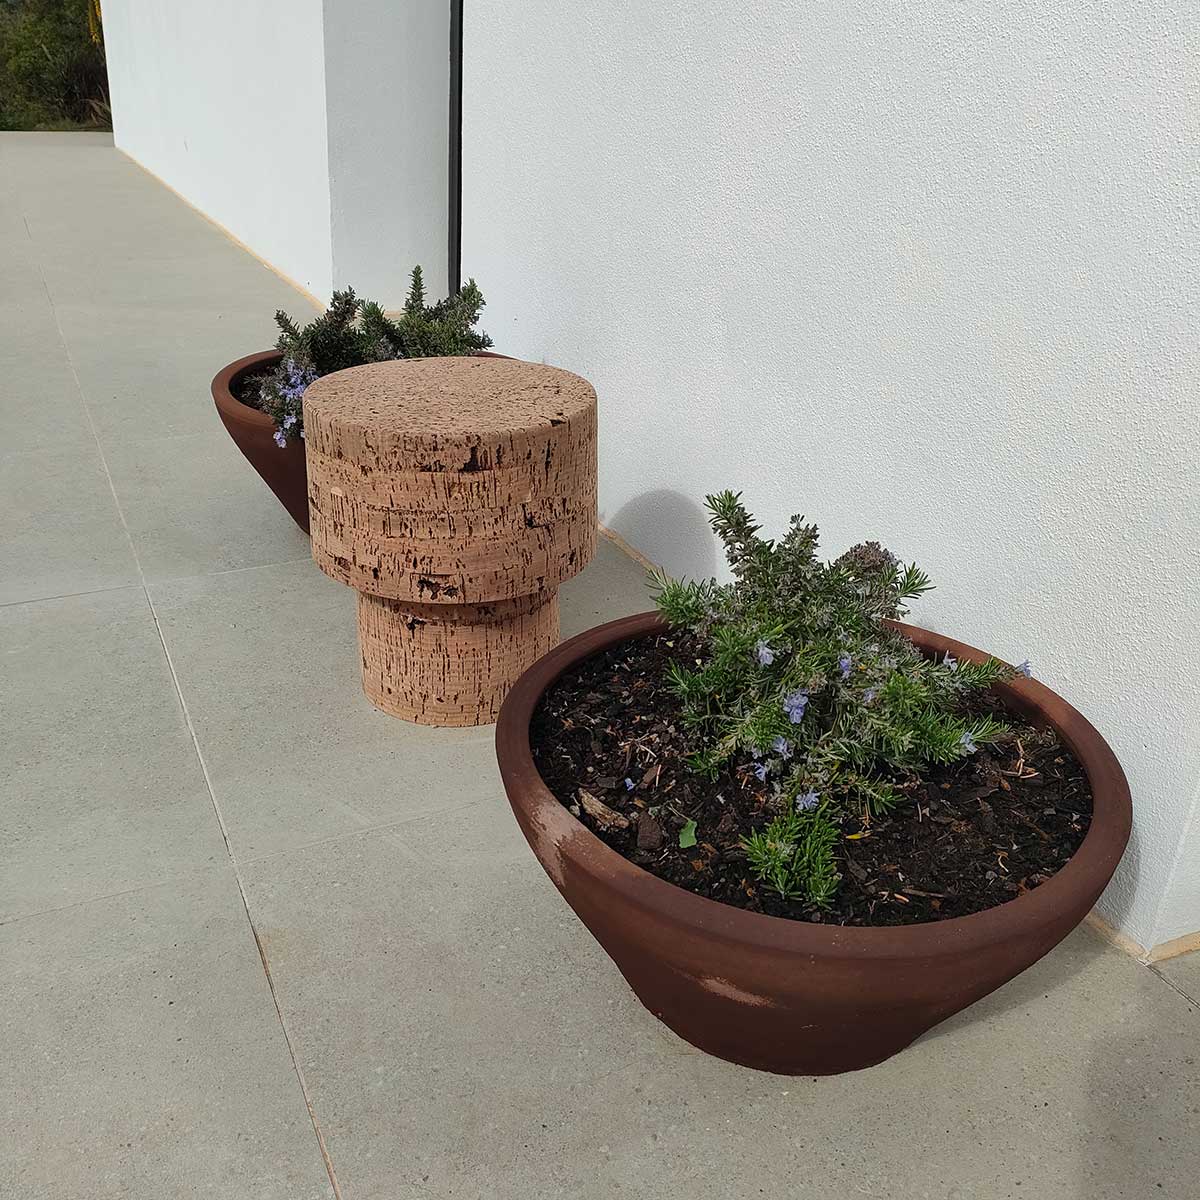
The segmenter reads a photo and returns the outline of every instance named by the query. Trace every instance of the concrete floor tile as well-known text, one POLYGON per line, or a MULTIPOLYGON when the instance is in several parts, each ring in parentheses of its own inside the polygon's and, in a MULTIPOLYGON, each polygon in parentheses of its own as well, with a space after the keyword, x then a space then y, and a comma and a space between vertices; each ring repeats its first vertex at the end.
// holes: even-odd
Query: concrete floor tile
POLYGON ((1200 951, 1194 951, 1155 964, 1153 968, 1163 979, 1167 980, 1200 1008, 1200 951))
POLYGON ((264 265, 240 251, 211 226, 172 198, 197 225, 186 239, 177 238, 174 227, 182 217, 173 211, 155 212, 147 219, 168 227, 171 252, 146 253, 147 239, 132 239, 116 257, 109 246, 99 253, 94 247, 76 245, 62 233, 60 222, 70 217, 46 212, 28 219, 33 240, 42 248, 42 268, 49 293, 56 305, 96 308, 118 314, 151 307, 164 317, 172 316, 182 325, 188 312, 205 307, 252 317, 263 314, 269 321, 277 307, 295 308, 306 317, 312 316, 311 305, 297 297, 296 291, 264 265))
MULTIPOLYGON (((5 454, 40 449, 95 449, 95 440, 72 368, 67 358, 55 319, 39 279, 35 285, 42 298, 42 305, 30 304, 23 313, 13 304, 0 303, 0 447, 5 454)), ((0 274, 9 274, 0 262, 0 274)))
POLYGON ((1200 1162, 1193 1131, 1200 1112, 1196 1009, 1150 972, 1082 929, 1028 973, 876 1069, 838 1077, 787 1079, 738 1068, 701 1054, 669 1033, 635 1001, 617 972, 546 882, 520 863, 528 853, 507 810, 484 804, 449 817, 430 818, 387 831, 399 854, 369 834, 267 860, 248 867, 248 896, 341 1181, 349 1196, 382 1198, 407 1185, 430 1197, 681 1197, 722 1200, 731 1195, 921 1196, 986 1200, 1042 1195, 1083 1200, 1188 1194, 1200 1162), (353 1002, 355 993, 373 997, 370 1007, 353 1002))
MULTIPOLYGON (((326 578, 309 560, 265 569, 157 584, 150 589, 238 861, 255 858, 367 827, 411 818, 500 794, 491 726, 462 730, 437 729, 399 721, 373 708, 362 693, 353 592, 326 578)), ((610 544, 603 543, 595 563, 563 589, 564 634, 594 610, 607 619, 638 610, 642 572, 610 544)))
POLYGON ((0 921, 170 879, 180 872, 227 861, 227 853, 145 595, 140 587, 0 608, 0 712, 21 715, 4 723, 4 767, 0 775, 0 921))
POLYGON ((26 331, 20 322, 20 308, 38 303, 48 313, 50 309, 50 301, 36 247, 29 236, 26 220, 15 201, 0 196, 0 279, 3 285, 0 295, 0 312, 8 319, 0 331, 0 362, 28 349, 24 342, 26 331), (9 323, 15 315, 17 322, 9 323))
POLYGON ((236 1197, 257 1200, 331 1200, 331 1188, 234 879, 228 868, 200 873, 172 884, 12 922, 0 928, 0 1010, 0 1051, 6 1080, 0 1091, 0 1194, 30 1200, 104 1200, 236 1197))
POLYGON ((307 559, 279 566, 153 585, 150 591, 236 855, 241 860, 445 806, 444 799, 407 796, 402 784, 406 748, 412 746, 414 729, 373 709, 361 693, 353 593, 327 578, 307 559))
POLYGON ((0 454, 0 605, 137 583, 140 576, 112 494, 95 441, 90 446, 0 454))
POLYGON ((0 443, 8 454, 33 450, 95 449, 95 440, 73 373, 61 357, 41 361, 28 359, 0 365, 4 380, 0 393, 0 443))
POLYGON ((271 316, 277 303, 263 294, 257 313, 241 314, 219 307, 170 314, 151 309, 117 310, 80 306, 59 306, 57 310, 72 362, 103 449, 119 449, 122 444, 196 433, 225 435, 211 396, 210 381, 220 368, 250 352, 271 348, 278 333, 271 316), (112 353, 115 342, 122 346, 119 356, 112 353))
POLYGON ((222 427, 210 433, 132 442, 112 441, 105 448, 105 459, 146 580, 150 582, 284 562, 309 554, 309 541, 243 457, 222 427))
POLYGON ((654 607, 652 596, 647 588, 645 570, 604 537, 599 539, 595 558, 585 571, 573 579, 566 582, 560 590, 560 619, 561 635, 564 640, 597 625, 623 616, 650 610, 654 607))
POLYGON ((4 163, 8 180, 7 203, 21 212, 26 238, 34 244, 53 301, 64 306, 94 306, 105 311, 150 308, 184 322, 187 310, 202 306, 270 317, 276 307, 309 309, 309 302, 263 264, 244 252, 203 216, 159 184, 132 161, 101 142, 61 149, 49 144, 6 145, 4 163), (79 193, 86 188, 89 219, 80 220, 79 193))
MULTIPOLYGON (((248 901, 345 1196, 377 1199, 406 1194, 482 1196, 508 1195, 508 1165, 528 1155, 532 1113, 551 1096, 585 1095, 603 1075, 645 1060, 669 1070, 688 1052, 663 1037, 547 880, 526 848, 506 803, 499 798, 468 809, 266 859, 243 868, 248 901)), ((525 1197, 558 1195, 550 1187, 533 1187, 525 1197)))
POLYGON ((62 344, 53 309, 41 281, 40 272, 33 268, 31 273, 23 273, 18 265, 15 280, 6 279, 6 286, 0 303, 0 361, 6 366, 34 357, 46 360, 62 355, 62 344))

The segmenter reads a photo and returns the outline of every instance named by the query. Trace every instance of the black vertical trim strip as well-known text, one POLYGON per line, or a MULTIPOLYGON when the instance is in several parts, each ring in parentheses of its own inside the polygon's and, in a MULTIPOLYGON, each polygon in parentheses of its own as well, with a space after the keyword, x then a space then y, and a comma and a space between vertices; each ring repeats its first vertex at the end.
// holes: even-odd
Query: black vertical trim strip
POLYGON ((450 0, 450 56, 448 194, 448 287, 450 295, 459 292, 461 282, 462 173, 462 73, 463 51, 463 18, 464 0, 450 0))

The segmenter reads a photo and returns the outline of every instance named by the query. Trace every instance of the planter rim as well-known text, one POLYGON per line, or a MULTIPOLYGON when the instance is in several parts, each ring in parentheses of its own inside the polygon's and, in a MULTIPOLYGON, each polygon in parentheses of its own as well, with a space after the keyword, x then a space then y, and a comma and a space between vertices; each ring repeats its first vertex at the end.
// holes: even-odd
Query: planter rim
MULTIPOLYGON (((941 957, 1026 937, 1054 922, 1061 909, 1082 891, 1102 891, 1126 847, 1132 824, 1131 798, 1124 772, 1110 747, 1086 718, 1053 691, 1035 680, 1019 678, 996 689, 1014 710, 1052 726, 1080 761, 1093 791, 1093 817, 1088 833, 1070 861, 1043 884, 1021 896, 967 916, 900 926, 844 926, 817 924, 748 911, 685 890, 638 867, 598 838, 551 793, 534 765, 529 738, 530 719, 543 693, 571 666, 618 643, 669 630, 655 612, 645 612, 597 626, 564 642, 525 671, 508 695, 497 721, 496 744, 500 771, 510 802, 532 812, 550 803, 575 831, 568 854, 576 868, 603 881, 631 904, 655 912, 714 939, 770 951, 827 957, 941 957)), ((924 650, 982 662, 988 655, 962 642, 915 626, 894 622, 895 626, 924 650)))
MULTIPOLYGON (((238 400, 234 394, 232 386, 237 378, 259 368, 273 366, 283 358, 283 352, 275 349, 252 353, 242 357, 221 368, 214 377, 211 384, 211 391, 218 409, 228 415, 248 424, 259 426, 268 431, 274 431, 276 425, 269 415, 238 400)), ((476 356, 506 359, 510 356, 488 351, 479 351, 476 356)))
POLYGON ((211 391, 218 409, 240 421, 271 431, 275 428, 274 422, 269 415, 238 400, 233 392, 232 385, 237 378, 257 368, 272 366, 282 358, 282 352, 278 350, 256 352, 242 357, 221 368, 212 380, 211 391))

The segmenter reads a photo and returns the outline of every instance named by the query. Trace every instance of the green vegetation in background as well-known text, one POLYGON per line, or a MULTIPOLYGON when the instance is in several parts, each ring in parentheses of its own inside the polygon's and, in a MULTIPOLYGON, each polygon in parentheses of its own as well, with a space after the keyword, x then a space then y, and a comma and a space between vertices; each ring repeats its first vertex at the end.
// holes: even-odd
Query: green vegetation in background
POLYGON ((48 130, 110 127, 111 119, 99 0, 0 0, 0 130, 48 130))

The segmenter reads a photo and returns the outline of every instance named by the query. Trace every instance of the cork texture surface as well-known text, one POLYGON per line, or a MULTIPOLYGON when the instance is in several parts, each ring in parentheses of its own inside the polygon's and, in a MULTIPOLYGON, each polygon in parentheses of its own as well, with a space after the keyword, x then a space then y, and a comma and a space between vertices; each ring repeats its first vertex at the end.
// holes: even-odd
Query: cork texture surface
POLYGON ((595 392, 584 379, 556 368, 504 359, 438 358, 373 364, 326 376, 309 387, 304 402, 312 554, 323 571, 359 592, 359 628, 365 692, 377 706, 400 717, 437 724, 471 724, 493 720, 504 695, 520 673, 557 641, 557 586, 586 567, 595 552, 597 533, 597 421, 595 392))
POLYGON ((555 646, 559 639, 559 614, 557 590, 486 605, 415 604, 358 594, 358 626, 364 690, 371 702, 386 713, 418 723, 442 726, 470 726, 495 722, 511 684, 535 661, 555 646))
POLYGON ((591 386, 574 374, 541 365, 500 359, 442 358, 373 364, 328 376, 311 385, 304 399, 313 556, 326 573, 359 591, 387 598, 439 603, 484 603, 549 589, 582 570, 594 555, 596 535, 596 400, 591 386))
MULTIPOLYGON (((500 446, 595 410, 595 392, 586 380, 562 369, 518 360, 472 356, 398 360, 364 365, 327 375, 313 383, 304 394, 305 431, 310 450, 357 459, 359 437, 371 454, 395 456, 388 466, 438 470, 471 470, 469 450, 493 443, 500 446), (468 455, 460 459, 451 452, 462 446, 468 455)), ((502 461, 481 461, 476 469, 503 465, 502 461)))

